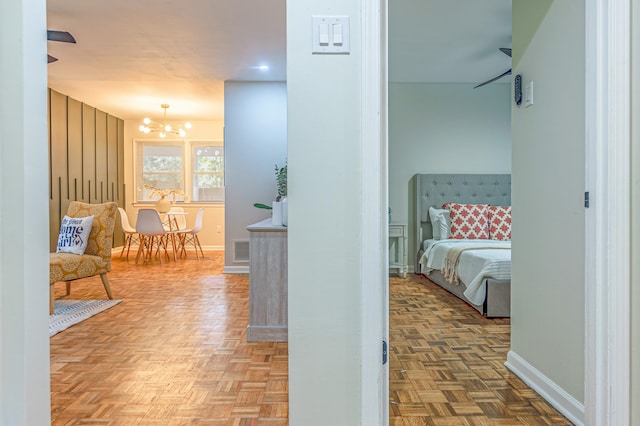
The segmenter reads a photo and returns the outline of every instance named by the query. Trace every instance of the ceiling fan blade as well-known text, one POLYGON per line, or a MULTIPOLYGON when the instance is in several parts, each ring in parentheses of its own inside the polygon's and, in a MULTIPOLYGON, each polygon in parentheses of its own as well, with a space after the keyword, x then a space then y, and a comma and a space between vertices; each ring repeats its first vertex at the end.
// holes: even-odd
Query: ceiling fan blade
POLYGON ((478 88, 493 82, 507 75, 510 75, 512 70, 510 69, 497 76, 478 85, 473 88, 478 88))
POLYGON ((499 48, 500 51, 510 57, 512 57, 512 49, 510 48, 499 48))
POLYGON ((50 55, 48 55, 48 63, 51 63, 57 61, 58 59, 50 55))
POLYGON ((75 39, 69 32, 63 31, 47 30, 47 39, 51 41, 70 43, 76 43, 75 39))

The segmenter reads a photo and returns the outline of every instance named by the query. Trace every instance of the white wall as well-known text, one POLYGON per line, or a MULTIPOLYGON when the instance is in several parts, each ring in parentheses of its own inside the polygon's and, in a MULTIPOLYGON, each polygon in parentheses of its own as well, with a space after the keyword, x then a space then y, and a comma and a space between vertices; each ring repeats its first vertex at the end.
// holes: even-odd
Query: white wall
MULTIPOLYGON (((201 245, 206 249, 222 250, 224 246, 225 224, 224 217, 225 203, 199 203, 195 202, 182 205, 187 213, 187 226, 191 227, 200 208, 204 207, 203 224, 203 230, 198 234, 201 245)), ((149 204, 135 202, 134 171, 134 140, 159 140, 139 131, 141 121, 125 120, 124 137, 124 156, 125 178, 125 207, 130 223, 134 226, 137 215, 137 211, 141 208, 149 208, 149 204)), ((184 139, 196 141, 213 141, 224 145, 224 123, 216 121, 192 121, 193 126, 184 139)), ((181 139, 178 135, 168 135, 166 140, 181 139)))
POLYGON ((44 0, 17 0, 0 2, 0 94, 0 213, 0 425, 50 425, 50 383, 48 321, 48 253, 49 249, 48 206, 47 112, 46 43, 43 30, 46 24, 46 5, 44 0))
POLYGON ((474 90, 472 84, 391 83, 389 87, 389 204, 392 209, 392 222, 409 223, 409 266, 414 265, 415 251, 413 223, 415 219, 408 214, 414 211, 413 188, 411 177, 417 173, 511 173, 511 84, 495 83, 474 90))
POLYGON ((534 105, 530 107, 512 107, 513 131, 512 198, 513 224, 511 354, 518 356, 579 403, 584 402, 585 264, 585 213, 583 205, 585 186, 585 7, 583 2, 554 1, 530 39, 522 41, 518 21, 530 19, 525 8, 534 6, 527 0, 515 0, 513 4, 513 45, 527 46, 514 66, 514 74, 522 74, 524 84, 534 80, 534 105))
POLYGON ((240 82, 226 81, 225 86, 225 202, 226 206, 225 221, 225 272, 248 272, 248 262, 233 262, 233 240, 248 240, 249 234, 246 227, 270 216, 270 211, 252 207, 257 202, 270 205, 277 195, 274 165, 283 166, 287 158, 287 87, 285 82, 240 82))
POLYGON ((296 248, 289 251, 289 421, 291 426, 352 426, 361 424, 362 391, 360 386, 362 370, 362 289, 360 265, 362 208, 361 153, 360 139, 361 35, 360 0, 309 0, 302 2, 287 2, 287 63, 289 158, 289 248, 296 248), (351 51, 350 55, 312 55, 310 45, 311 15, 350 15, 351 51))

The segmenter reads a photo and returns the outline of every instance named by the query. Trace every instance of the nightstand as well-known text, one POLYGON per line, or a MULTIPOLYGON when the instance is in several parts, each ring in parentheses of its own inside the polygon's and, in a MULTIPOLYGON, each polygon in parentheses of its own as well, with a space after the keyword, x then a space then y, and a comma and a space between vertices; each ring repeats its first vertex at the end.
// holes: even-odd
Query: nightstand
POLYGON ((390 271, 393 269, 397 270, 397 274, 405 279, 408 271, 407 256, 407 225, 398 223, 389 223, 389 267, 390 271))

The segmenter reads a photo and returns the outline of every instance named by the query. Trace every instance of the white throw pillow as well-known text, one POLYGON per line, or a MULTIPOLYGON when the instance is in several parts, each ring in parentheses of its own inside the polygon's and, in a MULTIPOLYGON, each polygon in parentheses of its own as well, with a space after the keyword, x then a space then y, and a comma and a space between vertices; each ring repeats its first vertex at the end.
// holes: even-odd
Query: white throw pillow
POLYGON ((62 221, 60 229, 56 252, 72 253, 80 255, 84 254, 91 231, 94 216, 83 217, 79 218, 71 218, 65 215, 62 221))
POLYGON ((450 235, 450 229, 451 225, 450 218, 450 214, 448 209, 438 209, 431 207, 429 209, 429 215, 432 225, 433 238, 438 240, 443 239, 448 239, 450 235))

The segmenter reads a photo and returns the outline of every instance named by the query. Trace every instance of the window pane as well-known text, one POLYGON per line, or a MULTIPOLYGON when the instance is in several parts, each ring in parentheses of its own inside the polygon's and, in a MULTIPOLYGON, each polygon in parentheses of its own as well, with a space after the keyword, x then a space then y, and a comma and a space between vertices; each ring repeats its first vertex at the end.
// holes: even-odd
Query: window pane
POLYGON ((223 147, 217 146, 206 146, 201 145, 193 147, 193 163, 192 186, 192 199, 195 201, 224 201, 224 151, 223 147))
MULTIPOLYGON (((159 194, 152 195, 155 187, 159 190, 176 190, 181 193, 175 195, 175 201, 184 201, 184 195, 180 194, 184 192, 184 170, 183 151, 182 146, 154 145, 141 143, 139 147, 138 167, 139 173, 137 182, 138 186, 137 191, 137 197, 138 201, 143 201, 156 200, 160 198, 159 194)), ((173 193, 168 197, 173 200, 173 193)))

